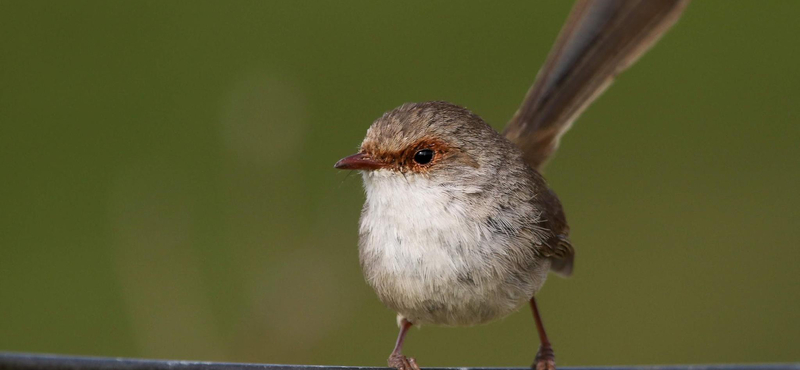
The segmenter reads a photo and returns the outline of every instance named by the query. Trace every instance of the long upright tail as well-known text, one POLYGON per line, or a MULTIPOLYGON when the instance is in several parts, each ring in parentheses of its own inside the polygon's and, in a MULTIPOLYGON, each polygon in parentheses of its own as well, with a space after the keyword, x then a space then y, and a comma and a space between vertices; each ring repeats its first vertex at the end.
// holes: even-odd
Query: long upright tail
POLYGON ((679 18, 689 1, 685 0, 578 0, 572 10, 535 82, 527 94, 522 104, 505 129, 504 135, 521 148, 529 164, 539 170, 557 148, 560 138, 584 109, 610 85, 615 76, 631 65, 661 37, 679 18))

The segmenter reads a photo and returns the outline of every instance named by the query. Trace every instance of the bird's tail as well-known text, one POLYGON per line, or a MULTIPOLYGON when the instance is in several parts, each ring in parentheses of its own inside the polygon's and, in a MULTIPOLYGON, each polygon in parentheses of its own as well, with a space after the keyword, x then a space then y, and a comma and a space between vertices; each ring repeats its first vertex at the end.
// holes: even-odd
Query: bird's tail
POLYGON ((528 92, 522 104, 505 129, 504 135, 522 150, 528 163, 538 171, 557 148, 559 140, 582 111, 610 85, 615 76, 631 65, 661 37, 678 19, 687 5, 689 0, 578 0, 574 6, 534 84, 528 92))

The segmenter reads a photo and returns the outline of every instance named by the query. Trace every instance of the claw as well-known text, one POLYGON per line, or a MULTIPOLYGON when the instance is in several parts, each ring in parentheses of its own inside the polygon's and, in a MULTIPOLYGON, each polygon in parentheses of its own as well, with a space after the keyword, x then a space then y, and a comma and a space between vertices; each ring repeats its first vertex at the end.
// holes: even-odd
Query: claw
POLYGON ((555 360, 546 360, 542 359, 535 362, 534 367, 535 370, 556 370, 555 364, 555 360))
POLYGON ((408 362, 411 367, 411 370, 420 370, 420 369, 416 362, 415 358, 407 358, 408 362))
POLYGON ((556 370, 555 363, 555 359, 554 352, 551 346, 548 344, 546 345, 540 346, 539 350, 536 355, 532 368, 535 370, 556 370))
POLYGON ((398 370, 420 370, 420 369, 416 362, 414 358, 409 358, 400 354, 394 354, 389 357, 388 362, 389 367, 395 368, 398 370))

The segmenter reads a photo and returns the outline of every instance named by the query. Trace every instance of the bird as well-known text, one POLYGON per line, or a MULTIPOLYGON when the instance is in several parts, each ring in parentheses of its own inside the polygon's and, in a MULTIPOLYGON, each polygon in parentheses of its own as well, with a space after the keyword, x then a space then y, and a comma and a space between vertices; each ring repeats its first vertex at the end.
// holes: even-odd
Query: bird
POLYGON ((383 114, 370 125, 357 153, 340 159, 333 167, 361 172, 366 197, 359 220, 359 260, 365 279, 384 305, 396 312, 400 331, 387 364, 399 370, 420 370, 416 360, 402 354, 406 334, 413 325, 473 326, 508 316, 527 303, 531 307, 540 342, 532 367, 538 370, 555 370, 555 354, 544 328, 535 297, 550 272, 569 277, 574 270, 575 250, 570 240, 570 230, 561 202, 542 175, 542 169, 558 146, 560 139, 580 113, 610 85, 614 78, 647 51, 680 17, 689 0, 580 0, 575 3, 549 55, 521 105, 501 134, 468 108, 442 101, 407 103, 383 114))

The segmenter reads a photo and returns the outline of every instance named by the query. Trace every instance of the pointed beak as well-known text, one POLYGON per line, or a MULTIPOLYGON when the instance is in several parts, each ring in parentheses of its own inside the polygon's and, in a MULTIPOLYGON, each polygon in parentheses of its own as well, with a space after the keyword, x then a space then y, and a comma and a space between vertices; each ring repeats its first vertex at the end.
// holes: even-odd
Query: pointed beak
POLYGON ((382 168, 387 167, 387 163, 372 159, 366 153, 359 153, 340 159, 334 166, 334 168, 348 170, 376 170, 382 168))

